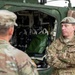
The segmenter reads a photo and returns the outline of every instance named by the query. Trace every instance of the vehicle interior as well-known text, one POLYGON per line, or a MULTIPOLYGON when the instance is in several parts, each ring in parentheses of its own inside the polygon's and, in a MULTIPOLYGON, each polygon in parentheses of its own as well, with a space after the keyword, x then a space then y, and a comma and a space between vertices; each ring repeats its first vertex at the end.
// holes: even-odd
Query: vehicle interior
POLYGON ((46 47, 51 44, 54 39, 56 38, 56 34, 55 34, 56 32, 57 22, 55 18, 49 15, 44 13, 37 10, 24 10, 15 12, 16 13, 18 18, 17 19, 18 26, 14 28, 16 29, 15 30, 12 38, 10 41, 11 44, 15 47, 27 53, 37 65, 37 68, 39 69, 41 69, 39 68, 44 69, 49 67, 46 62, 45 57, 45 55, 46 47))

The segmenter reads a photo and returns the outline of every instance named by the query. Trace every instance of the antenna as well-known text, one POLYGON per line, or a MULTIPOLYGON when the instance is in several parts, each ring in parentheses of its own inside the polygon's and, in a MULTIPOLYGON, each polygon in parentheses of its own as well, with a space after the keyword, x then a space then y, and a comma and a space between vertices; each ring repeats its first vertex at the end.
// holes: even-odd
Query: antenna
POLYGON ((71 1, 69 0, 65 0, 69 2, 68 5, 68 7, 72 8, 71 7, 71 1))

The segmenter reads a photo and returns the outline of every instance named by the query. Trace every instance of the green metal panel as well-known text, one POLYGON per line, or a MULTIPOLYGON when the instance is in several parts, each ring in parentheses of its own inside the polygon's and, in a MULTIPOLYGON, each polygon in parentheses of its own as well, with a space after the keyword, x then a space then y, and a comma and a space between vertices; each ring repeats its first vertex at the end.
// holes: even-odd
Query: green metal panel
POLYGON ((52 73, 54 69, 51 67, 47 69, 39 70, 39 74, 42 75, 52 75, 52 73))
POLYGON ((38 0, 0 0, 1 1, 13 2, 17 2, 26 3, 36 3, 34 4, 38 3, 38 0))
POLYGON ((33 3, 37 4, 38 2, 38 0, 26 0, 26 3, 33 3))

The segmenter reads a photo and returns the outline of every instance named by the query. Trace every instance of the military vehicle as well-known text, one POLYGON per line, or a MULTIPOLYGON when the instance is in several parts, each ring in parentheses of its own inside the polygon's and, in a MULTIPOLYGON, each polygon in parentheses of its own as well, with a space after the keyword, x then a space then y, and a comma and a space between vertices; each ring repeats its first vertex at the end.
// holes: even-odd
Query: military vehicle
MULTIPOLYGON (((19 26, 15 27, 15 31, 13 35, 13 37, 10 42, 13 46, 27 53, 36 64, 40 75, 51 75, 53 71, 53 68, 49 66, 46 62, 45 55, 46 47, 51 44, 53 40, 57 39, 61 34, 61 27, 60 23, 61 19, 62 19, 66 16, 70 16, 75 17, 75 7, 72 7, 71 2, 70 0, 65 0, 69 3, 68 4, 67 6, 62 6, 64 7, 58 6, 47 5, 45 4, 49 1, 45 0, 0 0, 0 9, 5 9, 15 12, 18 17, 17 20, 18 25, 19 26)), ((58 1, 56 0, 49 0, 52 1, 58 1)))

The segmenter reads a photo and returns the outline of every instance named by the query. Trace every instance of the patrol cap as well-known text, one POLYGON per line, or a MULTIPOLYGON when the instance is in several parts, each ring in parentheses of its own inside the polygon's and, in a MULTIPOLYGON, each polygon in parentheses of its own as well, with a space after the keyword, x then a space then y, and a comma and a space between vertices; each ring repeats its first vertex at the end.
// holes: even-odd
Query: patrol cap
POLYGON ((0 25, 3 26, 3 25, 6 26, 13 26, 13 25, 17 26, 16 20, 17 18, 16 14, 10 11, 6 10, 0 10, 0 25))
POLYGON ((66 18, 62 19, 61 23, 66 23, 71 24, 75 24, 75 19, 72 17, 64 17, 66 18))

